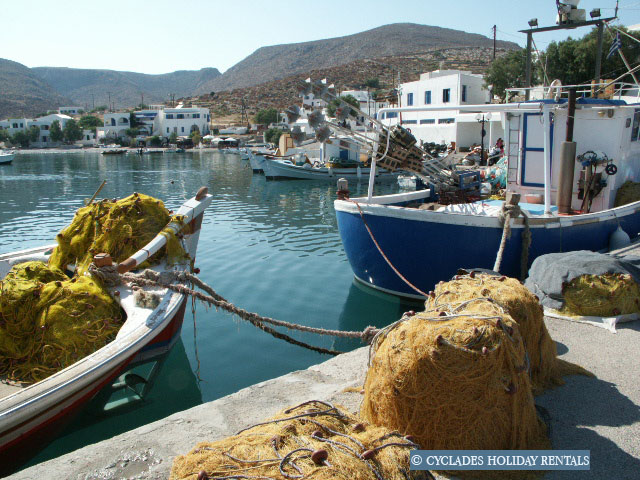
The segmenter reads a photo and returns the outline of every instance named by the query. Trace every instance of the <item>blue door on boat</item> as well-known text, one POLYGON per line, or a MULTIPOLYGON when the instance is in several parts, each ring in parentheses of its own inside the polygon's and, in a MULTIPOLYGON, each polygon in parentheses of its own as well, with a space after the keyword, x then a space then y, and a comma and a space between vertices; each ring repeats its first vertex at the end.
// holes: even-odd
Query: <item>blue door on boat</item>
MULTIPOLYGON (((523 139, 522 152, 521 173, 520 178, 523 186, 544 187, 544 130, 542 122, 543 118, 541 113, 525 113, 523 117, 523 139)), ((550 123, 550 152, 553 152, 553 122, 550 123)))

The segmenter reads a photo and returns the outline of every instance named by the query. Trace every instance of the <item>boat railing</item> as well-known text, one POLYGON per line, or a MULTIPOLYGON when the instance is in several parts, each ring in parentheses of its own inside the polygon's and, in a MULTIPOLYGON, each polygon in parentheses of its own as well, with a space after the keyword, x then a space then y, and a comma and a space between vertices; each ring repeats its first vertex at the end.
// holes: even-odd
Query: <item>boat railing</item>
MULTIPOLYGON (((568 98, 569 90, 575 90, 578 98, 601 98, 620 99, 624 96, 633 96, 640 99, 640 88, 635 83, 619 82, 602 82, 596 83, 569 85, 554 84, 543 86, 538 86, 506 89, 508 99, 517 96, 524 96, 527 91, 534 93, 541 93, 543 99, 556 98, 568 98), (602 97, 595 97, 596 93, 602 97)), ((540 100, 539 97, 534 100, 540 100)))

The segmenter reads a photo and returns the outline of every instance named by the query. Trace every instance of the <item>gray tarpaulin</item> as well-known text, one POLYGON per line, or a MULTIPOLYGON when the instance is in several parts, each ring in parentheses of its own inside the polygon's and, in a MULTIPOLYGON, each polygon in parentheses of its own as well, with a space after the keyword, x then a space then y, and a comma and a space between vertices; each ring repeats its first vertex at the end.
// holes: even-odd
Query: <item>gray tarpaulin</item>
POLYGON ((539 298, 542 305, 548 308, 559 310, 564 306, 564 301, 562 296, 563 284, 583 275, 600 275, 608 273, 630 274, 636 282, 640 284, 640 257, 628 256, 622 259, 610 255, 587 251, 575 251, 573 252, 548 254, 538 257, 533 263, 529 272, 529 276, 525 282, 525 286, 539 298))

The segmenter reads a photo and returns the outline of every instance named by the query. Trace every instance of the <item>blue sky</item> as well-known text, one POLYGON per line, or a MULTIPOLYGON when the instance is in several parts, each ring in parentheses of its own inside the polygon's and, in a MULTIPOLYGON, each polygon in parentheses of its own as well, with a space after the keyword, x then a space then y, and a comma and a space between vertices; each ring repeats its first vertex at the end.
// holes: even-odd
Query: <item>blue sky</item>
MULTIPOLYGON (((232 1, 204 0, 111 0, 104 2, 81 0, 2 0, 0 8, 3 20, 0 30, 0 58, 7 58, 30 66, 60 66, 125 70, 147 73, 163 73, 176 70, 215 67, 224 71, 262 46, 314 40, 351 34, 389 23, 408 22, 440 26, 488 35, 492 26, 497 23, 498 39, 515 41, 523 46, 525 37, 517 31, 526 28, 529 18, 538 17, 540 25, 552 25, 555 21, 555 0, 324 0, 309 1, 279 0, 236 0, 232 1)), ((620 23, 625 25, 640 24, 640 0, 620 0, 620 23)), ((616 0, 582 0, 580 7, 589 10, 600 7, 604 16, 612 16, 616 0)), ((540 34, 535 39, 539 49, 544 49, 549 42, 567 37, 567 32, 540 34)), ((580 36, 588 31, 584 29, 571 32, 575 36, 580 36)))

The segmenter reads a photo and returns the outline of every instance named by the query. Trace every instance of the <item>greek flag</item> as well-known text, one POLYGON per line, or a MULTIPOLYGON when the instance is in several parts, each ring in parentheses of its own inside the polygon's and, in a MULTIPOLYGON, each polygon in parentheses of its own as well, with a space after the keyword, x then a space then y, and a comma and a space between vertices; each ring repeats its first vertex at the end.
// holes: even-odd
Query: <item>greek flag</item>
POLYGON ((622 48, 622 44, 620 35, 618 32, 610 48, 609 52, 607 56, 607 60, 613 56, 616 52, 622 48))

